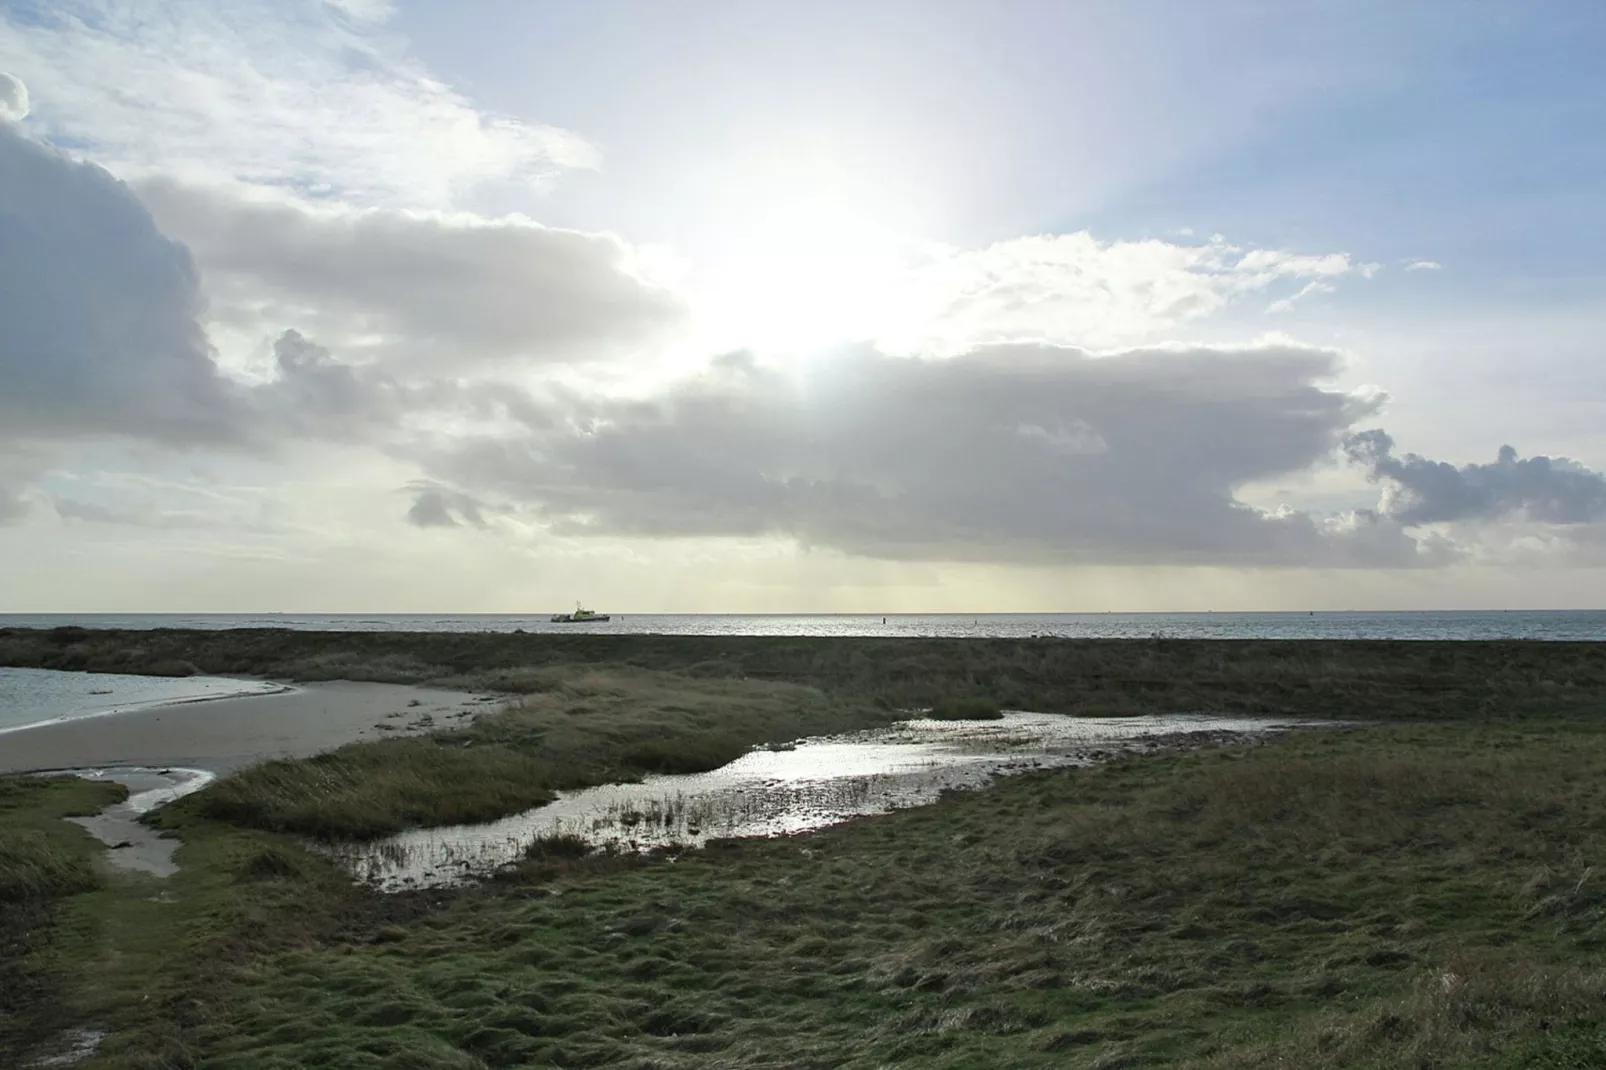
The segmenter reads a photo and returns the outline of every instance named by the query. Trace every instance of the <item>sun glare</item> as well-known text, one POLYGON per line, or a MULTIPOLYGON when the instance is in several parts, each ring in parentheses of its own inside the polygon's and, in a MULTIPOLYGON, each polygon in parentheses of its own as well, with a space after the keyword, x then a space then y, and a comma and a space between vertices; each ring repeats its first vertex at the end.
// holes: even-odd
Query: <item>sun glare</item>
POLYGON ((717 207, 723 236, 717 258, 697 274, 705 328, 723 346, 745 346, 776 355, 803 356, 834 344, 872 335, 887 300, 909 262, 912 239, 898 225, 896 208, 861 185, 851 184, 817 166, 800 166, 785 173, 746 183, 717 207))

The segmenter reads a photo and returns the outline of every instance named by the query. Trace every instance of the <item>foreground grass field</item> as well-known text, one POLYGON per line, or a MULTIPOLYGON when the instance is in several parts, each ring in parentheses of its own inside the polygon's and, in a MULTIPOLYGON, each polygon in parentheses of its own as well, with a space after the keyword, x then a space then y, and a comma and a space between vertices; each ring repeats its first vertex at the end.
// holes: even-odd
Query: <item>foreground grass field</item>
MULTIPOLYGON (((506 878, 474 889, 383 898, 358 887, 282 831, 329 763, 288 763, 238 798, 258 809, 233 813, 203 792, 160 815, 184 839, 181 873, 161 885, 113 874, 93 891, 63 883, 36 900, 55 927, 33 931, 32 963, 49 962, 51 1002, 112 1033, 93 1067, 857 1067, 1596 1067, 1606 1063, 1606 694, 1592 680, 1606 651, 1534 644, 1485 644, 1481 661, 1453 649, 1374 657, 1367 645, 1322 644, 1302 655, 1321 682, 1349 681, 1349 715, 1371 723, 1288 735, 1262 745, 1183 752, 1017 778, 988 791, 791 840, 730 844, 672 859, 578 858, 558 845, 506 878), (1427 691, 1441 658, 1458 668, 1460 708, 1427 691)), ((532 695, 525 707, 477 723, 465 754, 500 748, 594 775, 651 767, 638 747, 667 740, 666 768, 715 760, 725 748, 890 714, 850 691, 734 678, 526 668, 511 671, 532 695)), ((1181 701, 1200 662, 1237 687, 1220 709, 1314 693, 1294 675, 1270 672, 1278 652, 1235 655, 1108 643, 1101 663, 1181 701)), ((389 742, 351 750, 346 783, 312 811, 346 823, 384 779, 389 742)), ((79 831, 56 821, 64 796, 0 793, 0 827, 79 831)), ((17 1037, 64 1023, 38 1001, 19 1000, 10 1012, 17 1037)), ((1343 710, 1343 696, 1321 694, 1308 713, 1343 710)))
POLYGON ((477 889, 382 900, 346 886, 318 860, 273 837, 193 824, 170 906, 171 945, 147 959, 150 1001, 128 1008, 98 1065, 251 1067, 788 1066, 1596 1067, 1606 1062, 1606 749, 1606 732, 1589 724, 1481 724, 1313 731, 1258 746, 1174 754, 1020 778, 983 792, 793 840, 731 844, 672 860, 536 858, 520 873, 477 889))

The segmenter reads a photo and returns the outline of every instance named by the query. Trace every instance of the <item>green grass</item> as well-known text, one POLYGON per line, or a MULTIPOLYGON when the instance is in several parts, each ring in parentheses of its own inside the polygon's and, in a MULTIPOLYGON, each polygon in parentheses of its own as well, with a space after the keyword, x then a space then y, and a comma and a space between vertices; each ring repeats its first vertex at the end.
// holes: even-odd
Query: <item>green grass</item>
POLYGON ((529 861, 525 874, 444 898, 414 920, 268 956, 234 987, 199 1038, 209 1066, 404 1065, 423 1067, 569 1066, 1300 1067, 1597 1066, 1606 1041, 1606 734, 1599 725, 1556 722, 1539 731, 1523 726, 1375 727, 1294 735, 1264 746, 1163 755, 1012 779, 990 790, 792 840, 732 843, 670 862, 575 859, 559 845, 529 861))

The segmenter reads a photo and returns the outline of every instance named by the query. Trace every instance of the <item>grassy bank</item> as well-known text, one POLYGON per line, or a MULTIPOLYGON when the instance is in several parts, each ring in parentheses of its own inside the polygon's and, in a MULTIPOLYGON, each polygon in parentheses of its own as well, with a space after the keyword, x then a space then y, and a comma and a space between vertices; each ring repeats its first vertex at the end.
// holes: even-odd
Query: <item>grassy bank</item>
MULTIPOLYGON (((514 1066, 1063 1067, 1594 1067, 1606 1060, 1606 734, 1598 724, 1573 721, 1534 725, 1380 726, 1293 735, 1263 746, 1167 755, 1018 778, 991 790, 793 840, 731 844, 669 863, 537 858, 525 874, 462 893, 390 902, 363 927, 264 955, 215 991, 186 1040, 210 1067, 273 1068, 315 1065, 469 1068, 514 1066)), ((293 874, 266 886, 295 887, 293 874)))
POLYGON ((887 724, 896 713, 789 683, 700 678, 636 669, 523 669, 514 681, 523 695, 497 711, 482 713, 468 726, 421 737, 354 744, 308 760, 266 762, 221 780, 182 805, 188 812, 249 827, 333 839, 378 837, 408 828, 490 820, 549 801, 554 791, 638 778, 645 774, 698 772, 725 765, 755 745, 887 724))
POLYGON ((186 671, 259 675, 298 680, 344 679, 444 684, 516 691, 540 686, 541 671, 563 666, 603 665, 672 672, 696 678, 764 680, 815 687, 840 696, 902 708, 977 698, 1010 708, 1094 714, 1206 711, 1349 717, 1437 718, 1592 709, 1606 689, 1606 651, 1592 643, 1138 640, 1010 640, 395 633, 325 633, 267 629, 216 631, 101 631, 0 629, 0 665, 135 673, 186 671))

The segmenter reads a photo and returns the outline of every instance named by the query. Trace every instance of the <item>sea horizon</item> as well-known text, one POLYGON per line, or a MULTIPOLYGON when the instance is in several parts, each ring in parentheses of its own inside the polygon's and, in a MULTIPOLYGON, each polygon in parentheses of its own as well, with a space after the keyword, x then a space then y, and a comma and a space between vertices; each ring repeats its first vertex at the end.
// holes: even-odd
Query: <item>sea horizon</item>
POLYGON ((552 633, 997 638, 1043 638, 1374 639, 1437 640, 1525 639, 1559 641, 1606 641, 1606 609, 1554 609, 1427 610, 1256 610, 943 613, 819 613, 797 612, 741 613, 612 613, 607 620, 555 624, 551 613, 299 613, 284 611, 249 613, 82 613, 0 614, 0 628, 77 626, 116 629, 185 628, 202 629, 259 628, 334 631, 498 632, 552 633))

